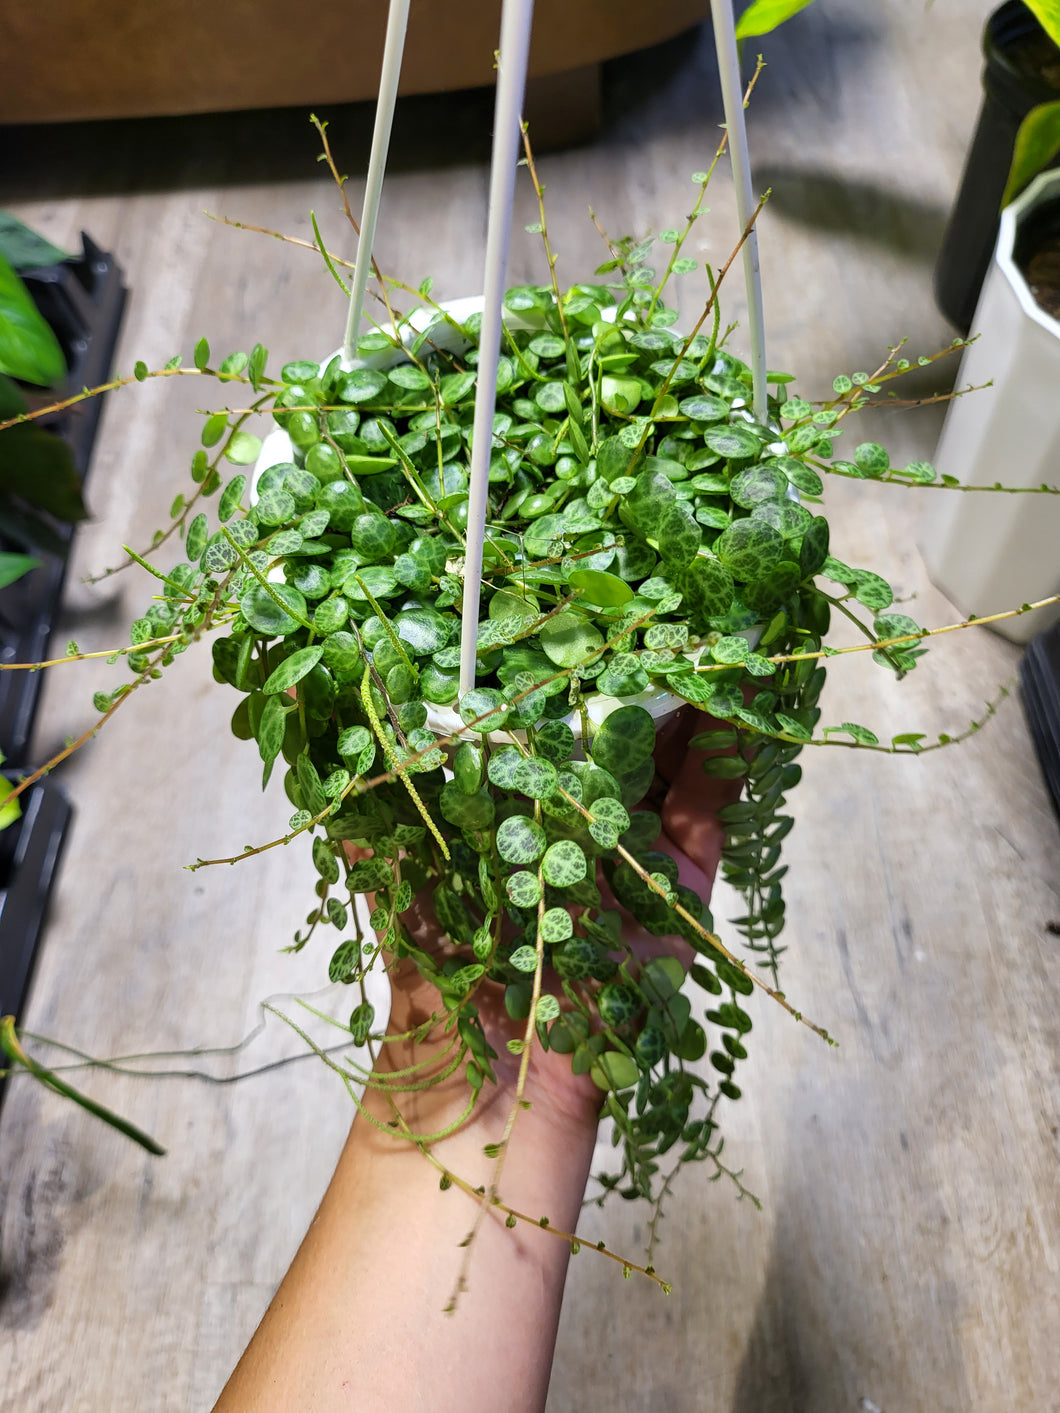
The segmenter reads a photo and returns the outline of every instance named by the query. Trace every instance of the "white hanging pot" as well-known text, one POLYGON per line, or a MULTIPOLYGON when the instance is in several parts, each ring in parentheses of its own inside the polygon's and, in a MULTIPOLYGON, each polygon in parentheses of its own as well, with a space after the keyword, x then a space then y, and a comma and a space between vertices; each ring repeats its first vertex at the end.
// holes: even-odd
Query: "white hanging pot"
MULTIPOLYGON (((1056 486, 1060 481, 1060 322, 1039 306, 1017 262, 1024 259, 1023 245, 1047 204, 1055 208, 1060 223, 1060 170, 1043 173, 1002 213, 998 243, 982 292, 971 332, 975 340, 964 353, 956 386, 992 384, 951 403, 934 460, 938 471, 971 485, 1056 486)), ((932 581, 967 615, 1001 612, 1060 593, 1060 496, 934 491, 920 533, 921 550, 932 581)), ((990 625, 1014 642, 1025 642, 1060 617, 1060 609, 1052 607, 990 625)))
MULTIPOLYGON (((414 311, 402 332, 403 341, 408 342, 427 329, 431 330, 431 342, 442 351, 458 353, 469 345, 456 327, 483 310, 483 297, 475 295, 443 303, 440 307, 455 323, 439 318, 435 309, 425 308, 414 311)), ((659 687, 636 695, 618 698, 595 692, 585 693, 586 715, 596 728, 613 712, 624 706, 640 706, 650 714, 659 726, 688 704, 681 698, 659 687)), ((251 499, 255 499, 255 488, 260 477, 269 467, 294 460, 294 447, 286 431, 277 427, 265 437, 251 480, 251 499)), ((428 725, 434 730, 448 736, 461 735, 473 740, 482 740, 482 733, 466 729, 456 709, 428 704, 428 725)), ((357 360, 356 366, 385 369, 407 360, 400 349, 393 347, 357 360)), ((522 316, 505 311, 505 324, 512 328, 544 327, 543 321, 533 323, 522 316)), ((573 713, 565 719, 577 739, 581 740, 582 726, 580 714, 573 713)), ((511 732, 502 730, 488 733, 489 742, 499 745, 510 742, 511 732)), ((319 364, 322 372, 342 350, 338 350, 319 364)))

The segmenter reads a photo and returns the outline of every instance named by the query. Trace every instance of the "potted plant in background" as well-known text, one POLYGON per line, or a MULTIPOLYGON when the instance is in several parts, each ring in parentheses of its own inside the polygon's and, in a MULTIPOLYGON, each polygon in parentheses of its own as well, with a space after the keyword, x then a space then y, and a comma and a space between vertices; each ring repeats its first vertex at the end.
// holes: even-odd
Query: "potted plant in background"
MULTIPOLYGON (((997 238, 999 211, 1042 169, 1052 164, 1060 152, 1060 7, 1055 0, 1007 0, 989 19, 983 33, 983 105, 936 265, 935 288, 938 307, 961 333, 967 336, 997 238)), ((812 0, 753 0, 738 20, 735 33, 742 40, 767 35, 807 6, 812 0)))
MULTIPOLYGON (((1000 476, 1032 493, 1025 496, 960 496, 934 506, 921 531, 922 552, 933 579, 962 610, 989 612, 1002 604, 1046 598, 1060 588, 1060 506, 1033 492, 1050 484, 1060 451, 1053 398, 1060 372, 1060 173, 1043 173, 1002 212, 997 251, 982 292, 973 326, 974 339, 963 355, 960 375, 983 390, 950 406, 935 457, 939 472, 979 486, 995 486, 1000 476)), ((1051 607, 996 626, 1014 641, 1024 643, 1058 616, 1051 607)))
POLYGON ((936 267, 935 288, 938 307, 964 335, 969 332, 997 239, 999 211, 1040 171, 1054 162, 1060 150, 1060 7, 1052 0, 1009 0, 990 16, 983 33, 983 104, 936 267))

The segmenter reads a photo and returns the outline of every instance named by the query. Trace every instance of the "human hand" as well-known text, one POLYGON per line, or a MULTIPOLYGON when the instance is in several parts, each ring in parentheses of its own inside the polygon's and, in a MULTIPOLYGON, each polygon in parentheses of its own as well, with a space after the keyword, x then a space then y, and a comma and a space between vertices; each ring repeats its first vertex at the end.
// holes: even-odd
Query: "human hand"
MULTIPOLYGON (((705 776, 701 768, 706 752, 689 749, 690 738, 721 725, 705 714, 687 707, 660 727, 655 753, 656 779, 640 807, 657 811, 663 828, 655 847, 672 855, 678 866, 678 881, 708 901, 725 836, 717 811, 740 796, 740 782, 705 776)), ((392 1072, 429 1059, 432 1047, 444 1055, 448 1044, 438 992, 408 957, 388 963, 393 997, 388 1039, 381 1050, 380 1066, 392 1072), (425 1035, 421 1031, 435 1014, 439 1023, 425 1035)), ((522 1096, 561 1119, 595 1126, 603 1095, 590 1076, 573 1074, 569 1057, 545 1050, 533 1041, 522 1096)), ((486 1038, 496 1055, 493 1065, 497 1086, 484 1086, 477 1109, 510 1102, 519 1082, 521 1059, 509 1051, 507 1042, 524 1039, 526 1022, 512 1020, 505 1009, 502 987, 486 982, 476 992, 475 1001, 486 1038)), ((601 873, 598 878, 605 906, 621 913, 623 942, 634 967, 662 954, 674 955, 687 969, 693 950, 684 938, 653 936, 616 902, 601 873)), ((446 956, 451 949, 433 911, 431 889, 424 889, 402 919, 418 947, 432 956, 446 956)), ((467 1102, 467 1087, 461 1070, 413 1101, 422 1122, 428 1116, 431 1125, 467 1102)), ((542 978, 542 988, 566 1003, 558 977, 549 967, 542 978)))

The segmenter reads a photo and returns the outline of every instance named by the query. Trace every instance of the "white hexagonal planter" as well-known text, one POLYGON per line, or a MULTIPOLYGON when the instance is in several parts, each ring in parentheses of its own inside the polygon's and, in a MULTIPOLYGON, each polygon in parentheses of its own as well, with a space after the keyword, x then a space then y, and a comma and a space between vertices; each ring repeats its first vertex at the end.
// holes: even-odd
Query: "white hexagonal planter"
MULTIPOLYGON (((978 339, 964 352, 957 384, 961 387, 992 382, 992 386, 959 398, 950 407, 934 460, 938 471, 972 485, 1060 485, 1060 322, 1040 309, 1013 258, 1017 234, 1031 212, 1048 202, 1060 202, 1060 170, 1044 173, 1003 212, 997 249, 982 291, 971 334, 978 339)), ((920 537, 922 553, 932 580, 965 614, 997 613, 1060 593, 1060 497, 936 491, 924 516, 920 537)), ((1060 617, 1060 608, 1054 606, 992 625, 1012 641, 1025 642, 1060 617)))

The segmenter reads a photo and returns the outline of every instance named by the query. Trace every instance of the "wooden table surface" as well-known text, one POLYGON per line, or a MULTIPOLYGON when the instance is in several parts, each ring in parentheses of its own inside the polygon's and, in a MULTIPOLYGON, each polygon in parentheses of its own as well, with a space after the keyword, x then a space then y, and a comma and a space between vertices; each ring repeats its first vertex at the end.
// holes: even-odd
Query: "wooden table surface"
MULTIPOLYGON (((669 1200, 657 1266, 675 1288, 670 1298, 583 1252, 572 1265, 549 1402, 551 1413, 615 1408, 671 1413, 1031 1413, 1060 1409, 1057 1054, 1060 840, 1015 695, 985 730, 962 747, 903 761, 847 750, 808 751, 789 845, 787 993, 841 1041, 833 1052, 766 1002, 756 1004, 743 1099, 726 1110, 727 1156, 764 1204, 761 1212, 697 1170, 683 1174, 669 1200)), ((89 1073, 81 1082, 164 1141, 169 1156, 157 1161, 34 1085, 13 1082, 0 1127, 0 1407, 4 1413, 196 1413, 209 1407, 265 1307, 315 1208, 351 1117, 339 1082, 311 1057, 233 1084, 89 1073)), ((276 836, 290 811, 278 787, 261 796, 256 752, 226 734, 235 695, 213 683, 202 648, 199 672, 178 671, 135 698, 111 727, 57 775, 77 809, 25 1025, 97 1056, 234 1046, 256 1026, 264 997, 315 991, 326 978, 324 952, 279 953, 313 901, 306 849, 278 850, 236 868, 184 873, 181 865, 276 836)), ((920 354, 951 338, 930 297, 931 266, 979 100, 978 37, 988 0, 821 0, 772 41, 749 121, 759 187, 774 189, 761 223, 770 366, 796 368, 804 395, 822 396, 835 374, 869 368, 902 336, 920 354)), ((303 114, 267 114, 10 135, 3 202, 61 244, 86 229, 123 264, 132 293, 118 363, 160 363, 207 332, 217 350, 266 343, 276 364, 334 347, 344 318, 338 291, 312 254, 207 221, 204 209, 309 238, 312 207, 335 249, 351 248, 303 114)), ((541 161, 561 278, 587 277, 603 257, 586 202, 614 235, 680 224, 717 139, 720 105, 707 33, 612 67, 602 140, 541 161)), ((78 582, 114 563, 121 543, 146 544, 184 478, 204 389, 186 384, 136 387, 109 401, 89 494, 95 520, 80 531, 60 644, 73 635, 85 651, 117 644, 151 593, 144 576, 78 582)), ((481 287, 489 105, 460 96, 410 101, 400 112, 377 252, 383 265, 449 298, 481 287)), ((1016 671, 1017 650, 981 628, 939 640, 918 672, 899 685, 861 658, 833 664, 824 715, 890 733, 958 731, 1016 671)), ((879 566, 929 626, 956 618, 927 580, 915 544, 923 492, 841 483, 827 487, 835 551, 849 563, 879 566)), ((93 720, 92 691, 121 680, 121 668, 80 664, 50 674, 36 748, 41 758, 93 720)), ((275 1019, 239 1053, 176 1057, 153 1066, 229 1078, 299 1052, 284 1024, 275 1019)), ((931 457, 942 415, 937 408, 877 416, 847 438, 884 437, 897 458, 931 457)), ((585 1212, 585 1234, 635 1255, 645 1242, 645 1209, 617 1203, 585 1212)), ((735 237, 731 185, 723 171, 689 253, 719 263, 735 237)), ((516 281, 545 277, 527 185, 519 192, 509 276, 516 281)), ((370 113, 336 111, 332 133, 359 203, 370 113)), ((704 296, 701 273, 681 282, 681 319, 693 320, 704 296)), ((935 392, 953 372, 918 377, 916 391, 935 392)), ((725 289, 728 317, 741 315, 738 279, 725 289)), ((718 919, 734 914, 735 899, 718 895, 718 919)))

